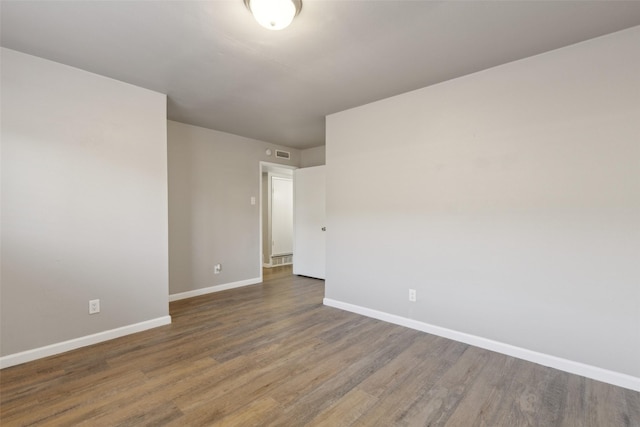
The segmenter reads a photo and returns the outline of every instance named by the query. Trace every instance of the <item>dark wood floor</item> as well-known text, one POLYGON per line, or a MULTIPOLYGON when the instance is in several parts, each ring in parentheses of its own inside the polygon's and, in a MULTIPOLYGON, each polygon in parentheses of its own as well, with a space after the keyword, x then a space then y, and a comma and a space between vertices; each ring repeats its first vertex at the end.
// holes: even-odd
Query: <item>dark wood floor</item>
POLYGON ((66 426, 167 425, 184 426, 217 425, 242 426, 640 426, 640 394, 456 342, 323 306, 323 281, 292 276, 284 269, 265 273, 265 283, 171 303, 173 324, 1 371, 0 376, 0 422, 1 426, 33 425, 66 426))

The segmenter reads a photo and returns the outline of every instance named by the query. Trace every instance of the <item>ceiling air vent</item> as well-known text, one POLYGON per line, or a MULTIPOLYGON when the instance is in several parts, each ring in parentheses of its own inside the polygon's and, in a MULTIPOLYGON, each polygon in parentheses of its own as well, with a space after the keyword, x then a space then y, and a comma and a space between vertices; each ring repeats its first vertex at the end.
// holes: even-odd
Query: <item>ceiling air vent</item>
POLYGON ((288 152, 280 150, 276 150, 275 153, 275 157, 278 158, 286 159, 290 159, 290 152, 288 152))

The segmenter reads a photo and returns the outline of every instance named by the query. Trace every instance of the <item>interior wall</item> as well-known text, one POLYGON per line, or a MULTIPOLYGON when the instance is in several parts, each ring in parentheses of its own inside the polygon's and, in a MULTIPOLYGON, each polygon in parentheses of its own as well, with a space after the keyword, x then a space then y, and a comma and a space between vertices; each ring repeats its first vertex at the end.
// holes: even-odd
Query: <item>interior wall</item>
POLYGON ((305 149, 300 151, 300 167, 304 168, 309 167, 324 165, 326 162, 326 153, 325 146, 316 147, 305 149))
POLYGON ((164 95, 46 60, 2 48, 1 67, 2 206, 1 269, 1 356, 7 356, 154 319, 168 317, 168 258, 166 124, 166 99, 164 95), (88 301, 100 298, 101 313, 88 315, 88 301))
POLYGON ((327 298, 631 376, 640 377, 640 115, 640 27, 634 28, 332 115, 327 118, 327 298), (408 288, 417 289, 417 302, 408 302, 408 288))
POLYGON ((262 249, 260 245, 260 208, 261 180, 260 161, 298 166, 300 159, 299 150, 190 125, 168 121, 169 188, 169 224, 170 294, 177 294, 222 285, 259 279, 261 275, 260 264, 262 249), (274 152, 276 148, 291 152, 291 160, 279 159, 266 154, 267 148, 274 152), (214 274, 214 264, 222 264, 221 274, 214 274), (255 205, 250 204, 253 196, 256 201, 255 205))

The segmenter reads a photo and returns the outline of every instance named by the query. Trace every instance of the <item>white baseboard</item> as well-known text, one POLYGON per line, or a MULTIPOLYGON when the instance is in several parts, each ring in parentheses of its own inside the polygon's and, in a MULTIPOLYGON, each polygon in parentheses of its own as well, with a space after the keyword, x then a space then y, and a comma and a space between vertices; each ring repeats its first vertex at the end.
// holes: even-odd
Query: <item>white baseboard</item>
POLYGON ((157 327, 166 325, 171 323, 171 316, 164 316, 162 317, 93 334, 58 343, 53 344, 38 348, 0 357, 0 369, 17 365, 84 347, 150 329, 157 327))
POLYGON ((622 387, 640 392, 640 378, 565 359, 477 336, 441 327, 364 307, 327 298, 323 298, 324 305, 340 309, 384 321, 446 338, 528 361, 574 374, 622 387))
POLYGON ((203 295, 240 287, 247 286, 260 283, 263 280, 260 278, 254 278, 245 280, 203 288, 185 292, 174 294, 169 295, 169 301, 171 302, 179 300, 203 295))

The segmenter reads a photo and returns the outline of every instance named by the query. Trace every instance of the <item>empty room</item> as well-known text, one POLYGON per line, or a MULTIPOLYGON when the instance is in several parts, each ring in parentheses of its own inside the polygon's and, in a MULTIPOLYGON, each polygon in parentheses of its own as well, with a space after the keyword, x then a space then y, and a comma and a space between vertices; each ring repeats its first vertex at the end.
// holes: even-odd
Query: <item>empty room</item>
POLYGON ((5 426, 605 426, 640 426, 640 1, 218 0, 204 1, 0 0, 0 232, 0 425, 5 426))

